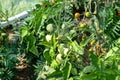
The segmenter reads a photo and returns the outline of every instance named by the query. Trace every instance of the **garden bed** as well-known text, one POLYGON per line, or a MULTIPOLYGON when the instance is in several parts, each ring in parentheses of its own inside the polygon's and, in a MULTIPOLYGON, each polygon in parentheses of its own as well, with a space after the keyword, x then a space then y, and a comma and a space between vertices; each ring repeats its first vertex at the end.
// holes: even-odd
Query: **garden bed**
MULTIPOLYGON (((0 26, 0 67, 1 65, 0 72, 0 79, 3 80, 120 80, 120 51, 119 47, 120 41, 120 1, 114 0, 113 1, 109 0, 71 0, 72 1, 67 0, 61 1, 63 0, 51 0, 49 1, 45 0, 41 1, 37 4, 36 4, 33 10, 23 18, 24 14, 20 15, 17 19, 13 20, 5 26, 0 26), (22 21, 21 19, 22 16, 22 21)), ((9 18, 5 17, 5 15, 1 14, 0 17, 1 22, 9 22, 9 18)))

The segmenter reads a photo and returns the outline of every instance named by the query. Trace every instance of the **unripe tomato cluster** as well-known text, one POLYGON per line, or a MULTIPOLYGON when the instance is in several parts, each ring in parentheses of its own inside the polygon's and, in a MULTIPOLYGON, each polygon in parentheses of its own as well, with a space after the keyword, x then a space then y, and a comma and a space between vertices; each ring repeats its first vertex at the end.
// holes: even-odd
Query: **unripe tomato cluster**
MULTIPOLYGON (((79 17, 80 19, 80 14, 81 13, 77 12, 74 14, 74 18, 78 19, 79 17)), ((88 17, 92 16, 91 15, 91 13, 89 12, 85 12, 85 16, 88 17)))

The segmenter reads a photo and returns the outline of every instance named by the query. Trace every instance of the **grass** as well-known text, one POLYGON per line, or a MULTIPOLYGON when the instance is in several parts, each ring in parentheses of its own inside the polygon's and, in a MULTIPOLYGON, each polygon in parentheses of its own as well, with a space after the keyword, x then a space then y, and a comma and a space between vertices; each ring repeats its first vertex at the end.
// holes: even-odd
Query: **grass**
POLYGON ((1 15, 9 17, 14 16, 14 15, 19 13, 23 11, 31 9, 35 4, 39 2, 39 0, 16 0, 18 1, 14 0, 6 0, 2 1, 4 0, 0 0, 0 6, 1 4, 0 9, 1 10, 3 14, 1 15))

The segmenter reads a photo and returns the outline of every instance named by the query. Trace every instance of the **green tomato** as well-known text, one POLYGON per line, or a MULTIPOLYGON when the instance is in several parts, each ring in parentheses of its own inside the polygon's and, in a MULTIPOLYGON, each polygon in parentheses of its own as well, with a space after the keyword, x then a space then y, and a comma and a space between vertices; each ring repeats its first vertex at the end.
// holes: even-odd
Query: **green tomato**
POLYGON ((90 12, 86 12, 85 15, 86 17, 90 17, 91 13, 90 15, 90 12))
POLYGON ((84 23, 80 24, 80 28, 81 26, 82 28, 86 26, 86 25, 87 24, 84 23))
POLYGON ((46 41, 49 42, 51 41, 52 35, 46 35, 46 41))
POLYGON ((46 28, 46 29, 48 32, 52 32, 53 30, 53 24, 48 24, 46 28))
POLYGON ((56 61, 59 63, 63 62, 62 61, 62 54, 59 53, 56 57, 56 61))
POLYGON ((68 48, 64 48, 64 55, 67 56, 69 49, 68 48))

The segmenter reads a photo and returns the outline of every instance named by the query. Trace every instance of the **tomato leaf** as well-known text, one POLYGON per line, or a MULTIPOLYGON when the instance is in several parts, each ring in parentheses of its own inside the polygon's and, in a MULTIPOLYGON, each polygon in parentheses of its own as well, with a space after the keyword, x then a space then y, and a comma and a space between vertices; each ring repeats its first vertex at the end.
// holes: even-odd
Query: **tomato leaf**
POLYGON ((67 62, 63 68, 62 70, 64 78, 64 80, 67 80, 69 78, 70 74, 70 73, 72 66, 70 62, 67 62))
POLYGON ((86 46, 90 40, 90 38, 86 38, 86 39, 80 42, 80 46, 86 46))
POLYGON ((38 57, 39 55, 38 51, 35 45, 36 41, 36 38, 32 35, 34 34, 30 34, 27 38, 29 44, 28 47, 29 51, 31 52, 38 57))
POLYGON ((88 66, 86 66, 83 70, 84 73, 90 73, 95 71, 93 70, 97 69, 92 65, 88 66))
POLYGON ((46 59, 48 63, 51 63, 52 59, 49 53, 49 49, 45 49, 43 53, 44 58, 46 59))
POLYGON ((94 55, 92 51, 90 54, 90 59, 92 64, 97 68, 98 68, 98 58, 95 54, 94 55))
POLYGON ((80 80, 96 80, 97 78, 97 74, 94 72, 91 73, 87 75, 88 76, 84 75, 80 78, 82 79, 80 80))
POLYGON ((54 77, 61 77, 62 76, 62 72, 58 70, 56 71, 55 71, 47 76, 47 78, 54 77))
POLYGON ((34 44, 29 50, 31 52, 38 57, 39 57, 39 54, 37 49, 34 44))
POLYGON ((74 51, 82 55, 83 55, 83 48, 81 46, 80 47, 76 41, 73 41, 71 44, 71 45, 73 49, 73 51, 74 51))
POLYGON ((23 27, 20 32, 22 39, 22 41, 20 42, 22 42, 24 38, 28 33, 28 28, 27 27, 23 27))
POLYGON ((51 45, 49 42, 43 41, 45 42, 41 42, 38 44, 43 45, 46 47, 49 47, 50 49, 51 45))

